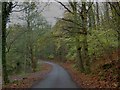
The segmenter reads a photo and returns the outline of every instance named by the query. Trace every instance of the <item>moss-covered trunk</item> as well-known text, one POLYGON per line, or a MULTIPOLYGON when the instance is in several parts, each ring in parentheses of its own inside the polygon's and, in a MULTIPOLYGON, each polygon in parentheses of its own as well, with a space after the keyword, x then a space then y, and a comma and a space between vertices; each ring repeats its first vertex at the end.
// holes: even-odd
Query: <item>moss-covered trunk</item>
POLYGON ((84 56, 85 64, 85 68, 87 73, 90 72, 89 61, 88 48, 87 35, 87 14, 86 3, 84 2, 82 2, 82 18, 81 16, 82 22, 82 29, 84 33, 83 36, 84 40, 83 38, 83 48, 84 56))
POLYGON ((2 71, 3 79, 3 83, 6 84, 9 82, 7 70, 6 61, 6 24, 7 14, 6 16, 7 12, 6 10, 7 4, 8 3, 4 2, 2 4, 2 71))

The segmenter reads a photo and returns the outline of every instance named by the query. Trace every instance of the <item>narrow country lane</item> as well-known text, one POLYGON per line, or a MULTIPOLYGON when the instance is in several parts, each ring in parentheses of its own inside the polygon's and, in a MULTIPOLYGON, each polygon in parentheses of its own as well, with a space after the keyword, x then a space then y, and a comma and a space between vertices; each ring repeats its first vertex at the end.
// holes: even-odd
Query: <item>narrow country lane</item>
POLYGON ((68 71, 64 70, 64 68, 56 64, 48 62, 44 62, 50 64, 53 66, 53 67, 51 72, 46 75, 45 79, 41 81, 35 85, 32 86, 32 88, 77 88, 77 86, 72 80, 70 76, 67 72, 68 71))

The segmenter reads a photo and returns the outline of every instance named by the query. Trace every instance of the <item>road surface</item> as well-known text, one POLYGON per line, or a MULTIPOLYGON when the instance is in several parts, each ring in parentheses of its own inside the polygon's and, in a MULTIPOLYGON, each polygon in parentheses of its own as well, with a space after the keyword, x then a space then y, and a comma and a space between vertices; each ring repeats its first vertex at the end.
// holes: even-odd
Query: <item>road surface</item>
POLYGON ((54 67, 52 67, 52 71, 45 76, 45 79, 36 84, 31 87, 33 88, 79 88, 77 86, 72 80, 70 76, 64 68, 56 64, 48 62, 44 62, 50 64, 54 67))

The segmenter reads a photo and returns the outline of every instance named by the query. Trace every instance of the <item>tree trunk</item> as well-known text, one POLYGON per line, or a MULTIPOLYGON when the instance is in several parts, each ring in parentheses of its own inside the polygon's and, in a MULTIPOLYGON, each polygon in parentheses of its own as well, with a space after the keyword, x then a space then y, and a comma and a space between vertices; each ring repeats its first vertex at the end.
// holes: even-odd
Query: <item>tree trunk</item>
POLYGON ((90 72, 89 64, 89 60, 88 49, 87 34, 87 15, 86 10, 87 12, 86 7, 86 5, 83 1, 82 6, 82 13, 83 11, 82 16, 82 22, 83 26, 82 24, 82 29, 85 34, 83 35, 84 37, 83 42, 83 46, 84 56, 86 68, 86 72, 90 72))
POLYGON ((27 41, 28 45, 29 48, 28 49, 29 52, 28 53, 30 57, 31 65, 32 71, 35 72, 36 66, 34 59, 33 48, 33 41, 32 37, 33 39, 32 34, 33 33, 30 25, 31 24, 30 21, 31 23, 29 16, 30 18, 30 10, 28 10, 27 13, 28 17, 27 15, 27 27, 29 32, 28 33, 28 43, 27 41))
POLYGON ((33 72, 37 71, 36 70, 36 65, 33 53, 33 48, 31 47, 30 49, 31 57, 32 69, 33 72))
POLYGON ((92 6, 90 5, 92 4, 90 1, 88 7, 90 7, 91 6, 91 7, 88 13, 88 18, 89 26, 90 28, 95 26, 95 17, 94 13, 95 13, 92 6))
POLYGON ((8 3, 4 2, 2 4, 2 69, 3 73, 2 71, 3 79, 4 84, 10 83, 9 82, 7 70, 6 61, 6 24, 7 14, 6 16, 7 12, 6 10, 7 4, 8 3))
POLYGON ((81 53, 81 47, 79 45, 80 41, 79 43, 79 39, 76 38, 77 46, 77 58, 78 56, 77 60, 76 64, 77 62, 77 67, 80 68, 80 71, 83 72, 85 71, 82 58, 81 53))
POLYGON ((110 18, 109 13, 109 7, 107 2, 106 1, 104 6, 105 8, 105 20, 106 18, 109 23, 109 16, 110 18))
POLYGON ((87 39, 87 35, 88 34, 84 35, 83 44, 84 56, 85 62, 85 66, 86 72, 90 72, 90 66, 89 68, 90 64, 90 61, 88 53, 88 44, 87 39))
POLYGON ((100 24, 99 20, 100 22, 99 13, 99 5, 97 1, 96 4, 96 20, 97 20, 96 24, 99 25, 100 24))

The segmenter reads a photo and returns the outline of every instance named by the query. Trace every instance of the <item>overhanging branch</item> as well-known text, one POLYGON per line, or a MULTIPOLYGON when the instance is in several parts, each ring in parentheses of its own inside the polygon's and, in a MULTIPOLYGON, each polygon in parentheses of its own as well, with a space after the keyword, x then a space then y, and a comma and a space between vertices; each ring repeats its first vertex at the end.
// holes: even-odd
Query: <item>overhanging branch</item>
POLYGON ((61 2, 56 0, 54 0, 63 6, 67 11, 73 14, 73 12, 61 2))

